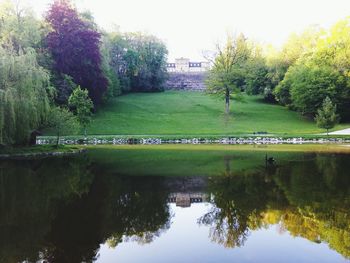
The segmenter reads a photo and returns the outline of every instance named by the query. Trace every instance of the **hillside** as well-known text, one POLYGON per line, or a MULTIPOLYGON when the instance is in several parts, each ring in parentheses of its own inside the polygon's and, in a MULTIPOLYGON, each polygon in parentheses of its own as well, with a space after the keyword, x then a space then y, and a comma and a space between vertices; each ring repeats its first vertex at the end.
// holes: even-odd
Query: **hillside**
MULTIPOLYGON (((161 93, 135 93, 121 96, 111 101, 96 113, 88 131, 91 135, 208 135, 216 135, 249 134, 256 132, 267 132, 273 134, 304 134, 319 133, 324 131, 316 127, 315 123, 302 117, 297 113, 289 110, 284 107, 265 103, 260 97, 254 96, 249 96, 245 97, 245 102, 238 102, 234 101, 232 104, 230 117, 224 116, 224 102, 218 99, 199 92, 169 91, 161 93)), ((346 125, 339 125, 334 129, 339 129, 347 127, 346 125)))

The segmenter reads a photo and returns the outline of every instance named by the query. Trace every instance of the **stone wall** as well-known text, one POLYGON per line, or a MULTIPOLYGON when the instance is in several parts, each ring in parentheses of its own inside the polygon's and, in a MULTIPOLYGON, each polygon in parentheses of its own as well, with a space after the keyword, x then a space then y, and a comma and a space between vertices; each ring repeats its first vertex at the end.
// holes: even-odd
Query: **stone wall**
POLYGON ((200 91, 204 91, 205 89, 205 83, 206 73, 204 72, 193 72, 179 73, 171 72, 173 73, 169 73, 169 77, 166 83, 165 88, 167 90, 183 90, 200 91))

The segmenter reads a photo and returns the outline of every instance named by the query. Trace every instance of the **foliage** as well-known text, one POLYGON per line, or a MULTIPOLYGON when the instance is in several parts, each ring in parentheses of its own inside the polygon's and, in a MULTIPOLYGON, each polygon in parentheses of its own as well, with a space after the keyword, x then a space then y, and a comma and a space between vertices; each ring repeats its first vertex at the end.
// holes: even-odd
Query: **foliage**
POLYGON ((268 85, 268 78, 267 80, 268 69, 265 58, 260 54, 256 54, 252 56, 250 56, 250 57, 245 64, 245 90, 247 94, 254 95, 263 94, 265 90, 265 89, 268 85))
POLYGON ((112 51, 111 53, 112 45, 112 39, 114 35, 113 33, 107 34, 109 33, 103 33, 102 36, 101 52, 102 56, 102 69, 106 78, 107 78, 108 82, 108 88, 104 98, 105 100, 106 101, 111 98, 118 96, 122 94, 122 87, 120 79, 118 72, 114 71, 111 61, 112 61, 112 51))
POLYGON ((227 37, 226 45, 222 48, 218 46, 217 56, 213 62, 214 64, 209 72, 208 77, 206 81, 207 89, 207 93, 214 94, 225 98, 225 102, 226 108, 225 110, 226 114, 229 114, 230 108, 230 101, 233 95, 239 96, 240 92, 241 92, 242 80, 244 73, 242 66, 248 59, 250 54, 250 51, 245 38, 242 34, 235 38, 231 36, 227 37))
POLYGON ((286 105, 303 113, 309 115, 314 115, 322 103, 323 99, 327 96, 335 103, 343 120, 348 120, 350 117, 349 103, 350 93, 349 85, 350 81, 350 77, 348 69, 350 65, 348 48, 350 44, 350 33, 349 18, 339 22, 331 28, 330 32, 326 34, 324 30, 313 30, 306 31, 299 40, 295 39, 288 45, 289 49, 288 55, 293 63, 289 67, 283 79, 277 86, 274 92, 277 99, 281 104, 286 105))
POLYGON ((30 47, 32 48, 39 49, 41 45, 42 36, 46 33, 46 29, 38 19, 34 15, 31 9, 27 8, 22 8, 18 2, 15 6, 12 0, 5 0, 0 3, 0 42, 2 47, 7 49, 11 49, 18 53, 25 49, 30 47))
POLYGON ((339 104, 344 103, 344 98, 347 92, 347 89, 345 79, 335 70, 330 67, 324 66, 319 66, 307 64, 301 65, 297 64, 289 69, 284 79, 277 87, 275 91, 275 94, 278 100, 285 105, 289 105, 306 115, 314 115, 319 107, 321 106, 324 98, 328 96, 333 100, 339 104))
POLYGON ((127 70, 127 74, 130 80, 131 91, 162 91, 164 88, 164 84, 166 77, 166 68, 165 70, 167 52, 166 45, 154 36, 135 33, 137 34, 127 34, 126 39, 129 44, 129 48, 126 52, 125 59, 128 66, 127 70))
POLYGON ((105 38, 108 60, 108 64, 112 72, 117 76, 123 91, 163 91, 166 78, 166 65, 167 51, 166 47, 162 41, 153 36, 140 33, 130 33, 124 34, 116 33, 112 33, 104 37, 105 38))
POLYGON ((11 51, 7 51, 0 47, 0 144, 24 144, 28 141, 30 133, 34 130, 42 127, 47 118, 49 110, 49 99, 48 95, 51 89, 49 82, 49 73, 37 64, 35 51, 29 49, 25 52, 22 51, 18 53, 11 51))
POLYGON ((338 122, 339 121, 339 117, 336 113, 336 106, 332 103, 331 99, 327 96, 325 100, 323 102, 322 106, 317 112, 315 119, 318 126, 318 127, 326 129, 328 134, 329 129, 333 128, 338 122))
POLYGON ((75 9, 73 8, 68 0, 56 0, 51 6, 46 17, 46 21, 52 26, 52 31, 47 35, 46 40, 48 48, 54 61, 54 69, 59 74, 65 74, 71 76, 74 82, 89 91, 89 95, 93 101, 95 105, 100 103, 103 95, 107 88, 107 80, 103 74, 101 66, 102 61, 99 47, 100 43, 100 34, 91 27, 91 23, 80 17, 75 9))
POLYGON ((86 90, 82 90, 79 85, 73 92, 69 98, 68 103, 71 108, 73 108, 74 113, 75 113, 80 124, 84 129, 85 137, 86 135, 86 129, 91 120, 91 111, 93 108, 93 104, 91 100, 88 95, 88 91, 86 90))
POLYGON ((68 109, 59 107, 53 107, 50 112, 48 121, 47 125, 53 130, 57 137, 56 144, 57 147, 59 143, 60 136, 64 135, 75 134, 79 129, 79 122, 78 120, 68 109))
POLYGON ((291 98, 293 106, 304 114, 310 114, 314 115, 319 107, 321 106, 324 98, 328 96, 334 101, 341 103, 344 94, 343 89, 346 88, 346 83, 340 74, 332 69, 327 67, 316 67, 318 66, 308 67, 298 66, 296 71, 294 71, 294 75, 288 77, 292 77, 291 94, 291 98))
POLYGON ((60 74, 56 72, 52 72, 54 73, 51 76, 51 82, 55 88, 55 95, 54 99, 57 105, 67 105, 69 97, 73 91, 77 86, 69 75, 64 74, 60 74))

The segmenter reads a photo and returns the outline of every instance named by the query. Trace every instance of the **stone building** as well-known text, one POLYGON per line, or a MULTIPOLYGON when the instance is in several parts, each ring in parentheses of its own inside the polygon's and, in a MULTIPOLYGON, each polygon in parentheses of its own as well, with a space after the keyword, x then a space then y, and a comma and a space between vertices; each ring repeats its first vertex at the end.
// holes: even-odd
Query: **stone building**
POLYGON ((187 73, 196 72, 205 72, 209 69, 210 65, 209 62, 191 62, 190 59, 186 58, 177 58, 176 60, 175 58, 175 63, 167 63, 167 71, 170 72, 180 73, 184 73, 189 72, 187 73))

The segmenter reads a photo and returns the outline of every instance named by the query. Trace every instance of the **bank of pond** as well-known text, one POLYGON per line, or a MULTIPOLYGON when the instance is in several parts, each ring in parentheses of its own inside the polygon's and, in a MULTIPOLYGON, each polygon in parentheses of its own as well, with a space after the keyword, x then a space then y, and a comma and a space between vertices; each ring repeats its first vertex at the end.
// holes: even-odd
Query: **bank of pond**
POLYGON ((221 261, 257 262, 266 261, 297 262, 344 262, 350 259, 350 177, 348 173, 350 158, 350 147, 345 145, 257 146, 244 145, 240 146, 207 145, 187 146, 175 145, 147 146, 111 146, 88 147, 86 152, 78 155, 22 160, 0 160, 0 262, 35 262, 42 260, 49 262, 112 262, 117 260, 123 262, 183 262, 193 259, 203 262, 221 261))

